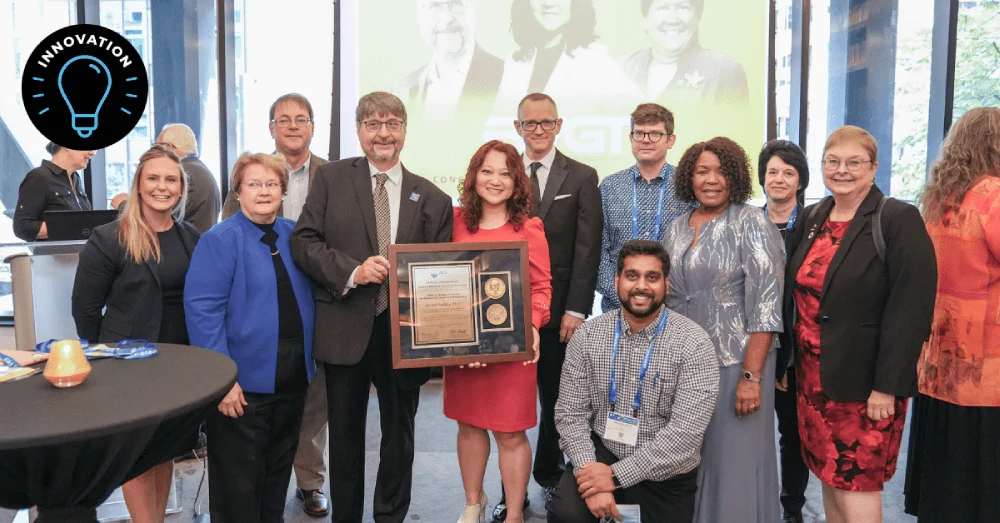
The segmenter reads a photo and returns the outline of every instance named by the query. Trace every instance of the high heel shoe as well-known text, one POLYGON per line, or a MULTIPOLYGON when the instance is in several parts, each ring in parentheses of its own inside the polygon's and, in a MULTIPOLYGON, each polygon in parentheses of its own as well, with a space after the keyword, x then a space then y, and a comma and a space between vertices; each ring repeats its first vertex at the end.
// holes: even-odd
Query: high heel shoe
POLYGON ((485 492, 481 491, 480 499, 478 504, 465 506, 463 511, 457 523, 487 523, 486 514, 486 509, 488 505, 488 499, 485 492))

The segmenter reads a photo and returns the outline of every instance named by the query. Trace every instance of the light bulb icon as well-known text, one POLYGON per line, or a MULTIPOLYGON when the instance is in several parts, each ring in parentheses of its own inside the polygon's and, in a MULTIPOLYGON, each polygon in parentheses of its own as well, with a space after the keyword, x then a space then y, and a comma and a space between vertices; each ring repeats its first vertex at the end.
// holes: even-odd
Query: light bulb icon
POLYGON ((90 55, 81 55, 68 60, 59 71, 57 84, 59 90, 71 114, 71 127, 82 138, 88 138, 98 127, 98 115, 111 90, 112 78, 109 69, 102 60, 90 55), (66 81, 76 84, 90 84, 91 88, 66 90, 66 81), (72 64, 73 68, 67 78, 66 73, 72 64))

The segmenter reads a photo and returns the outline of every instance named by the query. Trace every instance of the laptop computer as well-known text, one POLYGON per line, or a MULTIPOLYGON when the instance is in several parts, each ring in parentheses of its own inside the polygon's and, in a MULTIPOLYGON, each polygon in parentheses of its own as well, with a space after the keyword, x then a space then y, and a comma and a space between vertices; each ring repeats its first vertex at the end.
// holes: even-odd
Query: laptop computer
POLYGON ((44 220, 47 225, 48 237, 49 241, 65 241, 84 240, 88 239, 94 228, 114 221, 120 215, 118 210, 71 210, 69 211, 45 211, 44 220))

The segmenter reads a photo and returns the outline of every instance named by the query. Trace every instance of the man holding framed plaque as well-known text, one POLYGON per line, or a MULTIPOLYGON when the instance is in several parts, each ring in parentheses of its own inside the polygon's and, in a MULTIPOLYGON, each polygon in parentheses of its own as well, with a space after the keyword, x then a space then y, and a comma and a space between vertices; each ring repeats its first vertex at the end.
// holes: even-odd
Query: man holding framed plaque
POLYGON ((382 438, 379 469, 374 493, 373 514, 376 521, 401 523, 406 516, 411 498, 414 422, 419 399, 419 388, 430 377, 428 368, 393 370, 388 302, 388 245, 451 242, 453 215, 451 199, 429 181, 406 170, 398 160, 406 135, 406 109, 401 101, 391 93, 373 92, 360 98, 356 113, 356 131, 365 156, 330 162, 318 168, 290 242, 295 263, 317 283, 314 356, 322 363, 327 381, 331 463, 337 463, 330 475, 332 521, 360 523, 363 517, 365 428, 370 385, 374 384, 378 395, 382 438))

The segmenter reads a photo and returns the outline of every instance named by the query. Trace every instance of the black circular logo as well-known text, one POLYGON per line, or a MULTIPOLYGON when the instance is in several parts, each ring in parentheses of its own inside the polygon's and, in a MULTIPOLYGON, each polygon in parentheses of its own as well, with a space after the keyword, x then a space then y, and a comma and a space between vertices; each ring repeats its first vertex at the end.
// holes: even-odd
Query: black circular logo
POLYGON ((25 108, 32 123, 46 138, 61 146, 77 150, 94 150, 104 148, 121 140, 135 127, 144 112, 148 94, 148 81, 145 67, 138 52, 125 37, 107 28, 89 24, 78 24, 59 29, 41 41, 28 58, 22 77, 22 95, 25 108))

